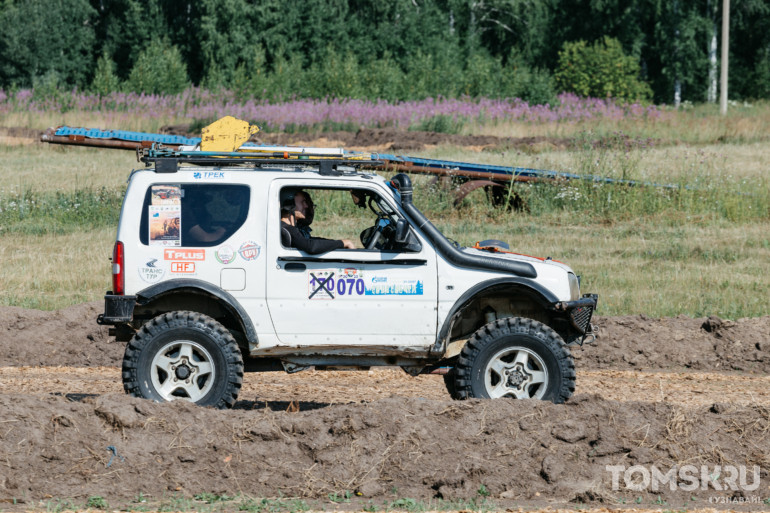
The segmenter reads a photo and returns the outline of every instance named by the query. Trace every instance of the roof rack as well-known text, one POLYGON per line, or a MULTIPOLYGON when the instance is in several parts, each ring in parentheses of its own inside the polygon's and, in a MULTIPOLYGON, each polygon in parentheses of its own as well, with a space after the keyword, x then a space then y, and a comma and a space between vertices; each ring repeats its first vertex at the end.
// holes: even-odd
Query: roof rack
POLYGON ((344 153, 340 154, 326 153, 308 153, 299 148, 297 152, 256 151, 214 152, 177 150, 155 143, 150 148, 142 147, 137 149, 137 160, 144 163, 148 167, 154 164, 156 173, 170 173, 177 172, 180 163, 204 166, 240 166, 255 167, 282 165, 309 167, 317 167, 321 175, 342 175, 345 170, 340 168, 378 167, 382 166, 383 162, 371 158, 372 154, 356 153, 344 153))

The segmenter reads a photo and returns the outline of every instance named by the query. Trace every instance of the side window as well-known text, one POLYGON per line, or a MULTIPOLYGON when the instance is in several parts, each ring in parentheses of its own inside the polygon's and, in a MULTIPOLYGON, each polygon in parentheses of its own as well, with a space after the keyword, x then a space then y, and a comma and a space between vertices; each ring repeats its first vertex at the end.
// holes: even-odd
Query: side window
POLYGON ((173 247, 209 247, 219 244, 228 238, 240 228, 247 219, 250 195, 250 188, 245 185, 222 184, 218 185, 204 184, 155 184, 148 189, 142 208, 140 224, 140 240, 143 245, 173 247))
MULTIPOLYGON (((406 221, 399 212, 393 209, 384 198, 374 191, 359 188, 353 189, 330 189, 291 186, 282 188, 279 194, 283 218, 286 222, 288 214, 294 216, 295 230, 291 230, 295 237, 301 236, 310 239, 351 240, 358 250, 409 252, 418 252, 422 249, 419 241, 410 228, 405 228, 406 238, 403 242, 397 242, 396 231, 397 223, 401 220, 402 224, 406 221)), ((304 244, 297 244, 288 233, 282 226, 281 241, 283 247, 302 247, 304 244)))

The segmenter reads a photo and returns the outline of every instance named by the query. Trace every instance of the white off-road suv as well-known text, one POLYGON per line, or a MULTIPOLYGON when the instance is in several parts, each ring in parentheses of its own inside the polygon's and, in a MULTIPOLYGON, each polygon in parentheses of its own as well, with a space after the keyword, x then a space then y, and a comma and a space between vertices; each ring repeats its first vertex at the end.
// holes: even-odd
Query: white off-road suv
POLYGON ((127 342, 122 371, 124 387, 128 394, 158 401, 185 399, 204 406, 229 407, 235 403, 246 371, 358 368, 398 365, 411 374, 442 373, 452 398, 533 398, 564 402, 575 390, 574 360, 567 346, 594 339, 591 319, 598 297, 580 294, 578 277, 568 266, 553 260, 514 254, 498 241, 486 241, 468 249, 449 240, 413 205, 411 178, 401 173, 389 180, 363 169, 372 161, 326 158, 314 155, 287 159, 165 150, 161 147, 142 151, 147 167, 131 173, 122 208, 112 262, 113 287, 105 297, 105 311, 98 319, 118 341, 127 342), (362 249, 338 249, 312 255, 290 247, 281 224, 282 201, 302 190, 324 211, 327 226, 358 236, 357 218, 366 224, 360 234, 362 249), (334 217, 341 210, 353 214, 334 217))

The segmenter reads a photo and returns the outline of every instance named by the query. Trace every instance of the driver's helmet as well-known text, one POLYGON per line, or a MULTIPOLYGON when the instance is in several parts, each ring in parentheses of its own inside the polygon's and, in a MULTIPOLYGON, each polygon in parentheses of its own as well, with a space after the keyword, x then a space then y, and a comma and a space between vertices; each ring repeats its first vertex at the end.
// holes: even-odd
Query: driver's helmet
POLYGON ((297 220, 297 226, 301 228, 303 227, 307 227, 312 224, 314 218, 315 210, 315 206, 311 196, 308 192, 303 190, 300 190, 295 192, 302 194, 306 197, 308 208, 304 219, 297 220))

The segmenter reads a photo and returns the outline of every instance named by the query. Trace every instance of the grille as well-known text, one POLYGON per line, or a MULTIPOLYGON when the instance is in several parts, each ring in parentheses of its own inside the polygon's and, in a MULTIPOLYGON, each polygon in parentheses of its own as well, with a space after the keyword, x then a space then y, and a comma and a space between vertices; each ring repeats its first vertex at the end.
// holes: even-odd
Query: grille
POLYGON ((593 307, 588 306, 574 308, 570 313, 570 317, 574 327, 581 333, 585 333, 587 329, 591 319, 593 311, 593 307))

